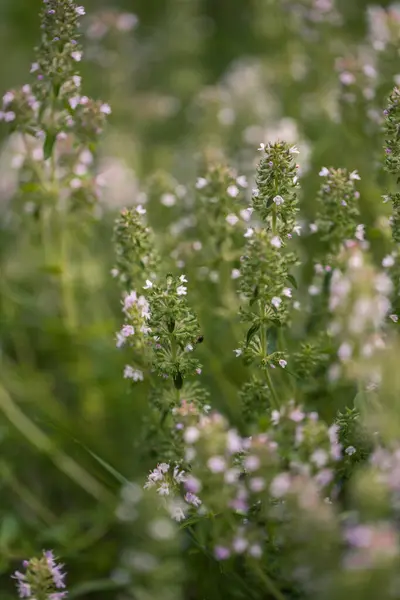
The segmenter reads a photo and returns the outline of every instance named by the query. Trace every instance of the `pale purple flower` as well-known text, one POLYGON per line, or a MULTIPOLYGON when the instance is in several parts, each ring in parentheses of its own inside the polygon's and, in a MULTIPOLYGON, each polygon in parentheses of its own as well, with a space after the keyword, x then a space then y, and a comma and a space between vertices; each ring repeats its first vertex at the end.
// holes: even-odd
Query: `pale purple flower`
POLYGON ((178 286, 176 291, 179 296, 188 294, 187 293, 187 287, 183 285, 179 285, 181 286, 178 286))
POLYGON ((239 188, 235 185, 232 185, 227 188, 227 193, 230 197, 235 198, 238 196, 239 192, 239 188))
POLYGON ((187 444, 192 444, 196 442, 199 438, 200 437, 200 433, 198 429, 193 426, 189 426, 186 430, 184 434, 184 439, 187 444))
POLYGON ((226 463, 225 459, 221 456, 213 456, 207 461, 207 465, 209 469, 212 473, 219 473, 223 472, 226 468, 226 463))
POLYGON ((291 420, 297 423, 302 422, 305 416, 305 413, 301 410, 298 408, 296 408, 290 412, 289 417, 291 420))
POLYGON ((271 240, 271 244, 272 246, 277 248, 281 248, 282 244, 282 242, 279 236, 274 236, 271 240))
POLYGON ((282 497, 289 491, 291 484, 291 479, 289 473, 284 472, 276 476, 272 481, 270 487, 270 491, 272 496, 278 498, 282 497))
POLYGON ((196 186, 197 189, 203 189, 208 183, 207 179, 201 177, 197 179, 196 186))
POLYGON ((245 238, 249 238, 253 236, 254 232, 254 229, 250 227, 249 229, 248 227, 244 235, 245 238))
POLYGON ((219 545, 214 548, 214 555, 217 560, 227 560, 230 556, 230 552, 229 548, 222 546, 219 545))
POLYGON ((273 198, 273 202, 278 206, 279 206, 284 203, 284 200, 282 196, 278 195, 273 198))
POLYGON ((236 225, 236 224, 239 220, 239 219, 235 214, 231 213, 232 214, 228 214, 226 218, 227 223, 232 226, 236 225))
POLYGON ((280 359, 278 362, 278 363, 281 368, 285 368, 287 365, 287 361, 283 359, 280 359))
POLYGON ((319 173, 319 176, 324 177, 325 177, 329 175, 329 169, 325 167, 322 167, 322 168, 319 173))
POLYGON ((242 176, 237 177, 236 182, 238 185, 244 188, 248 187, 248 184, 246 176, 242 175, 242 176))
POLYGON ((255 455, 250 455, 245 458, 244 463, 245 469, 250 472, 251 472, 255 471, 259 469, 261 464, 259 457, 255 455))
POLYGON ((191 492, 187 492, 184 497, 186 502, 196 507, 199 507, 202 503, 202 502, 198 496, 191 492))

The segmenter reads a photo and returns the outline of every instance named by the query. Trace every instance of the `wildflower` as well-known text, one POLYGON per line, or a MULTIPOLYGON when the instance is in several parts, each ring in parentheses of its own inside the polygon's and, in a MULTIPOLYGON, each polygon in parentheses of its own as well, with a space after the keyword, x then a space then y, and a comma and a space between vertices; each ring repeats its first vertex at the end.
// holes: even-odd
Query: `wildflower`
POLYGON ((290 412, 289 417, 291 420, 297 423, 302 422, 305 416, 305 413, 298 408, 296 408, 290 412))
POLYGON ((248 184, 246 176, 242 175, 242 176, 237 177, 236 182, 238 185, 244 188, 248 187, 248 184))
POLYGON ((264 143, 260 143, 259 148, 258 146, 258 151, 264 151, 266 148, 266 144, 264 143))
POLYGON ((352 180, 359 180, 361 179, 357 171, 355 170, 349 174, 349 179, 352 180))
POLYGON ((240 357, 242 354, 242 349, 236 349, 232 351, 234 352, 236 357, 240 357))
POLYGON ((187 287, 182 285, 178 286, 176 291, 179 296, 186 295, 187 293, 187 287))
POLYGON ((195 494, 191 492, 187 492, 184 497, 185 500, 188 504, 192 504, 193 506, 198 507, 202 504, 202 502, 199 497, 195 494))
POLYGON ((387 255, 382 261, 382 266, 385 268, 389 268, 393 266, 394 266, 395 262, 393 255, 387 255))
POLYGON ((354 454, 356 452, 356 448, 354 446, 350 446, 345 449, 345 453, 350 456, 354 454))
POLYGON ((290 153, 293 154, 298 154, 300 153, 296 146, 292 146, 289 150, 290 153))
POLYGON ((226 468, 226 464, 225 459, 221 456, 213 456, 207 461, 207 465, 209 469, 212 473, 219 473, 223 472, 226 468))
POLYGON ((271 304, 276 308, 277 308, 281 305, 282 301, 281 298, 277 297, 273 297, 271 301, 271 304))
POLYGON ((207 179, 201 177, 197 179, 196 186, 197 189, 203 189, 208 183, 207 179))
POLYGON ((153 287, 153 283, 149 280, 147 279, 145 283, 145 286, 143 286, 143 289, 151 289, 153 287))
POLYGON ((79 6, 75 8, 76 12, 79 16, 84 16, 86 14, 85 9, 83 6, 79 6))
POLYGON ((247 228, 247 229, 244 235, 245 238, 249 238, 253 236, 254 232, 254 229, 252 228, 247 228))
POLYGON ((230 197, 235 198, 237 197, 239 193, 239 189, 238 188, 236 185, 232 185, 227 188, 227 192, 230 197))
POLYGON ((278 195, 274 197, 273 200, 276 205, 279 206, 284 203, 284 199, 279 195, 278 195))
POLYGON ((240 270, 238 269, 233 269, 231 272, 231 277, 232 279, 236 279, 240 277, 240 270))
POLYGON ((254 558, 261 558, 262 554, 262 549, 260 545, 258 544, 255 544, 251 545, 248 551, 250 555, 254 558))
POLYGON ((135 330, 133 326, 131 325, 126 324, 122 327, 121 334, 125 337, 129 337, 135 334, 135 330))
POLYGON ((71 56, 76 62, 80 62, 82 58, 83 54, 81 51, 75 51, 71 53, 71 56))
POLYGON ((278 362, 278 364, 282 367, 280 368, 285 368, 287 365, 287 361, 283 359, 280 359, 278 362))
POLYGON ((173 194, 169 193, 165 193, 161 196, 160 203, 167 207, 171 207, 175 205, 176 203, 176 196, 173 194))
POLYGON ((282 294, 287 297, 291 298, 292 296, 292 291, 291 289, 286 287, 286 288, 283 289, 282 294))
POLYGON ((192 426, 187 428, 184 434, 184 439, 186 443, 191 444, 195 443, 199 438, 200 437, 200 433, 198 429, 197 428, 192 426))
POLYGON ((146 210, 140 203, 136 208, 136 212, 140 215, 142 215, 146 214, 147 211, 146 210))
POLYGON ((289 473, 284 472, 276 476, 272 481, 270 487, 270 491, 272 496, 276 498, 280 498, 285 495, 286 495, 289 490, 291 486, 291 479, 289 473))
POLYGON ((231 553, 229 549, 229 548, 222 546, 217 545, 214 549, 214 555, 216 559, 220 561, 229 559, 231 553))
POLYGON ((274 236, 271 240, 271 245, 276 248, 280 248, 282 246, 282 242, 279 236, 274 236))
POLYGON ((327 177, 329 174, 329 169, 325 167, 324 167, 320 170, 319 175, 319 176, 323 177, 327 177))
POLYGON ((249 486, 251 490, 252 491, 256 493, 260 492, 264 490, 266 486, 266 484, 265 480, 261 477, 258 477, 250 479, 249 486))
POLYGON ((226 220, 231 226, 234 226, 239 220, 239 219, 235 214, 231 213, 232 214, 227 215, 226 220))
POLYGON ((255 455, 250 455, 245 458, 244 462, 244 466, 246 470, 250 472, 255 471, 259 469, 261 464, 259 457, 255 455))
POLYGON ((141 370, 135 369, 129 365, 126 365, 124 369, 124 378, 128 379, 132 379, 134 382, 143 381, 144 379, 143 373, 141 370))
POLYGON ((242 219, 246 222, 250 221, 253 210, 250 206, 249 208, 240 210, 240 215, 242 219))
POLYGON ((182 283, 187 283, 188 281, 185 275, 182 274, 179 278, 179 281, 182 283))

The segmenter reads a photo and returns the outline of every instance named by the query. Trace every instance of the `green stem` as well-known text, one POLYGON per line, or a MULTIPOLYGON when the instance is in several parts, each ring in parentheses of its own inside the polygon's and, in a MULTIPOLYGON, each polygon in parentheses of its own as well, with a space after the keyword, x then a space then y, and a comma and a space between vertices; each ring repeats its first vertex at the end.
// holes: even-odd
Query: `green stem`
MULTIPOLYGON (((260 335, 261 347, 262 355, 262 359, 267 358, 268 354, 268 341, 266 329, 263 319, 265 318, 264 310, 260 301, 259 303, 259 308, 260 318, 262 322, 261 324, 260 335)), ((263 370, 264 370, 266 381, 272 397, 272 404, 276 410, 280 408, 280 403, 275 390, 270 374, 268 370, 268 366, 266 365, 263 370)))
POLYGON ((251 566, 253 570, 258 576, 260 580, 264 583, 265 587, 272 596, 277 600, 286 600, 285 597, 272 580, 261 568, 257 563, 252 561, 251 566))

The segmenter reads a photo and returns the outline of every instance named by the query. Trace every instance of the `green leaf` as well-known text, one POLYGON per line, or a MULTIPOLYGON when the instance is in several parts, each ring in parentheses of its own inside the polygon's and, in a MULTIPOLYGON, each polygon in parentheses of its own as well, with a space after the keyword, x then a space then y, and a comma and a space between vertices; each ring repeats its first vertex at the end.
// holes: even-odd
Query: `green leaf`
POLYGON ((260 322, 253 324, 250 328, 247 333, 246 340, 246 345, 248 346, 251 340, 258 331, 260 328, 260 322))
POLYGON ((288 281, 293 285, 293 286, 296 290, 298 289, 298 285, 296 279, 293 275, 289 274, 287 276, 288 281))
POLYGON ((96 461, 108 472, 120 483, 124 485, 130 485, 131 482, 127 479, 118 471, 103 459, 78 440, 73 440, 80 446, 96 461))
POLYGON ((46 160, 50 158, 52 154, 54 145, 56 140, 56 133, 54 132, 47 132, 43 148, 44 155, 44 159, 46 160))

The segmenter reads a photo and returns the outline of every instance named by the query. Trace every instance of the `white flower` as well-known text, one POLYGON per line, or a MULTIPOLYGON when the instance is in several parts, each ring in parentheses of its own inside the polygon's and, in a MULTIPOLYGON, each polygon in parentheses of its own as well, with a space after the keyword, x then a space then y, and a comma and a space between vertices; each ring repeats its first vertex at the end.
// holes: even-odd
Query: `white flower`
POLYGON ((236 357, 240 357, 242 354, 242 349, 236 349, 232 351, 234 352, 236 357))
POLYGON ((200 434, 199 430, 195 427, 191 426, 186 429, 184 433, 184 441, 188 444, 192 444, 196 442, 199 438, 200 434))
POLYGON ((33 62, 31 66, 30 73, 38 72, 37 71, 39 70, 40 66, 38 62, 34 62, 34 64, 33 62))
POLYGON ((387 255, 382 261, 382 266, 386 268, 392 267, 395 263, 395 260, 393 256, 391 255, 387 255))
POLYGON ((187 352, 190 352, 194 350, 194 348, 192 344, 187 344, 185 348, 186 353, 187 352))
POLYGON ((147 211, 146 210, 140 203, 136 208, 136 212, 140 215, 142 215, 146 214, 147 211))
POLYGON ((82 77, 77 75, 74 75, 72 78, 72 80, 75 86, 79 88, 81 85, 82 77))
POLYGON ((329 169, 325 167, 323 167, 319 173, 319 176, 324 177, 328 176, 329 174, 329 169))
POLYGON ((4 120, 7 123, 14 121, 16 117, 16 114, 12 111, 8 111, 4 113, 2 111, 0 114, 0 120, 4 120))
POLYGON ((287 361, 283 359, 280 359, 278 362, 281 368, 285 368, 287 365, 287 361))
POLYGON ((112 268, 114 269, 111 269, 110 273, 113 278, 116 278, 119 274, 119 270, 116 268, 112 268))
POLYGON ((273 198, 274 203, 278 206, 284 203, 284 199, 279 195, 278 195, 273 198))
POLYGON ((169 485, 167 482, 162 482, 157 491, 158 494, 162 496, 167 495, 169 495, 170 492, 169 485))
POLYGON ((289 298, 292 297, 292 290, 289 288, 285 287, 282 292, 284 296, 289 297, 289 298))
POLYGON ((280 248, 282 246, 282 242, 279 236, 274 236, 271 240, 271 245, 277 248, 280 248))
POLYGON ((242 219, 246 222, 250 221, 252 212, 253 212, 252 209, 248 208, 249 209, 244 209, 240 210, 240 215, 242 219))
POLYGON ((124 371, 124 378, 129 379, 131 379, 136 382, 145 380, 144 379, 142 370, 135 369, 129 365, 126 365, 124 371))
POLYGON ((258 151, 264 151, 266 147, 266 144, 264 143, 260 143, 260 145, 258 149, 258 151))
POLYGON ((356 452, 356 448, 354 446, 350 446, 345 449, 345 453, 350 456, 354 454, 356 452))
POLYGON ((208 183, 207 179, 201 177, 197 179, 196 186, 197 189, 203 189, 208 183))
POLYGON ((232 214, 227 215, 226 220, 231 226, 234 226, 239 220, 239 219, 235 214, 231 213, 232 214))
POLYGON ((180 286, 178 286, 176 291, 179 296, 188 294, 187 293, 187 287, 182 285, 180 286))
POLYGON ((311 456, 311 460, 316 466, 320 468, 325 466, 327 464, 328 460, 328 455, 326 451, 322 449, 316 449, 311 456))
POLYGON ((80 189, 82 186, 82 181, 78 178, 73 178, 70 182, 70 184, 69 184, 72 189, 80 189))
POLYGON ((360 241, 364 241, 365 237, 365 226, 362 224, 360 224, 356 226, 356 228, 355 237, 360 241))
POLYGON ((316 233, 318 230, 318 225, 315 223, 311 223, 309 224, 310 232, 312 233, 316 233))
POLYGON ((296 233, 299 237, 301 234, 301 225, 297 224, 296 224, 293 229, 294 233, 296 233))
POLYGON ((388 317, 394 322, 397 323, 399 319, 398 315, 394 314, 392 314, 388 317))
POLYGON ((165 473, 169 471, 170 465, 167 463, 160 463, 157 467, 158 471, 162 472, 160 473, 165 473))
POLYGON ((252 190, 252 194, 254 197, 258 197, 259 195, 259 189, 257 188, 253 188, 252 190))
POLYGON ((242 438, 239 436, 235 430, 229 430, 227 434, 227 448, 229 452, 229 453, 234 454, 239 452, 242 450, 243 446, 242 438))
POLYGON ((275 410, 274 409, 271 413, 271 420, 272 424, 276 425, 279 423, 281 415, 279 411, 275 410))
POLYGON ((111 114, 112 111, 110 105, 106 103, 103 103, 100 108, 100 112, 107 115, 111 114))
POLYGON ((161 204, 162 204, 167 207, 171 207, 175 205, 176 203, 176 198, 174 194, 169 193, 165 193, 161 196, 160 200, 161 204))
POLYGON ((83 6, 77 6, 75 10, 78 15, 80 16, 84 16, 86 14, 85 9, 83 6))
POLYGON ((311 296, 315 296, 319 294, 320 293, 320 289, 315 285, 311 285, 310 287, 309 285, 308 291, 311 296))
POLYGON ((244 188, 248 187, 248 184, 246 176, 242 175, 242 176, 237 177, 236 182, 238 185, 244 188))
POLYGON ((244 237, 247 238, 248 238, 252 237, 254 233, 254 229, 252 228, 247 228, 246 232, 244 233, 244 237))
POLYGON ((179 278, 180 282, 183 283, 187 283, 188 281, 185 275, 183 273, 179 278))
POLYGON ((290 153, 293 154, 298 154, 300 153, 296 146, 292 146, 289 150, 290 153))
POLYGON ((359 180, 361 179, 357 171, 355 170, 349 174, 349 179, 352 180, 359 180))
POLYGON ((77 62, 80 62, 82 58, 82 52, 78 51, 75 51, 71 53, 71 57, 77 62))
POLYGON ((273 297, 271 301, 271 304, 276 308, 278 308, 282 302, 281 298, 277 297, 273 297))
POLYGON ((143 289, 151 289, 153 287, 153 283, 149 280, 147 278, 145 286, 143 286, 143 289))
POLYGON ((240 277, 241 275, 241 273, 239 269, 233 269, 231 273, 231 277, 232 279, 236 279, 240 277))

